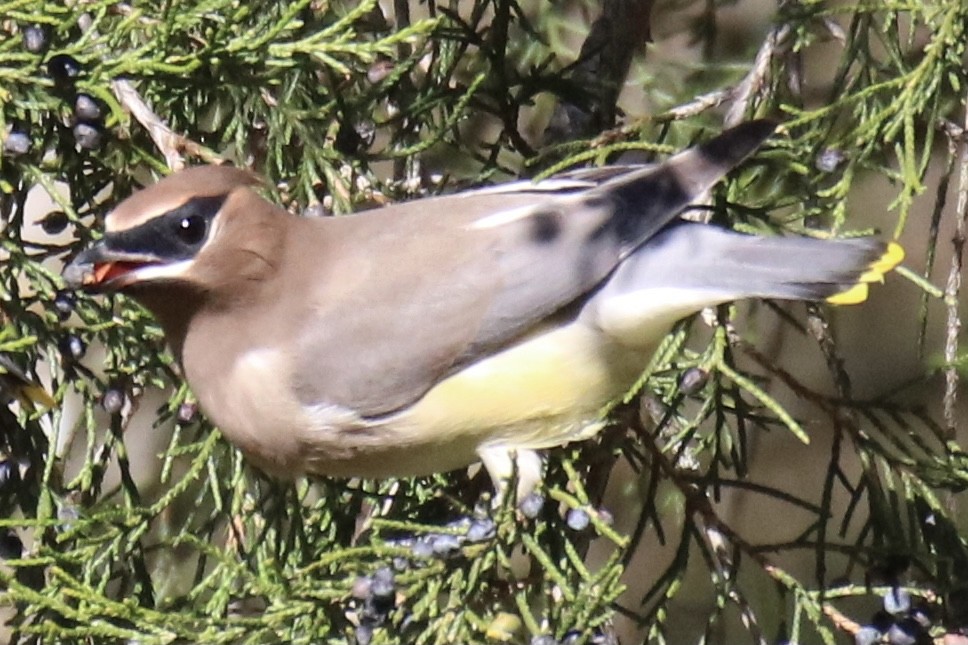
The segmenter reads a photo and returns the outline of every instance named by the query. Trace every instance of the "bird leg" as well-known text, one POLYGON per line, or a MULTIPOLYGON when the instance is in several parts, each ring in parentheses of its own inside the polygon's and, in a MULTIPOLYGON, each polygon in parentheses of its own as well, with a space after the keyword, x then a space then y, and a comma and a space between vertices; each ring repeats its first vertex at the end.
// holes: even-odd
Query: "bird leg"
POLYGON ((512 482, 516 481, 516 501, 519 502, 536 488, 542 478, 543 472, 543 461, 541 455, 534 450, 518 448, 510 449, 501 445, 490 445, 478 448, 477 452, 490 476, 496 490, 495 505, 500 506, 504 500, 510 486, 512 482))

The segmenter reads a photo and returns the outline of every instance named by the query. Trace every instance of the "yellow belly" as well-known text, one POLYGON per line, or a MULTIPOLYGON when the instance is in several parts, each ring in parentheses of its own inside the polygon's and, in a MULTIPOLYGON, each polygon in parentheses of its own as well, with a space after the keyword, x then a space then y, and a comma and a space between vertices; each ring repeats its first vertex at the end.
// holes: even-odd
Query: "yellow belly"
POLYGON ((330 406, 302 408, 285 386, 287 382, 278 353, 267 350, 253 351, 242 358, 224 381, 225 387, 196 394, 228 438, 265 471, 282 476, 297 476, 305 472, 336 476, 377 478, 422 475, 455 469, 477 461, 481 448, 542 449, 589 437, 600 427, 602 408, 628 390, 645 366, 652 349, 630 349, 581 324, 573 322, 543 333, 539 332, 441 381, 414 405, 398 413, 378 419, 362 419, 349 410, 330 406), (244 384, 260 384, 257 392, 244 384))
POLYGON ((549 332, 536 334, 493 356, 472 365, 440 382, 410 409, 395 416, 389 423, 404 434, 414 433, 418 436, 432 436, 480 445, 497 444, 518 448, 547 448, 585 437, 599 423, 602 407, 625 393, 639 375, 647 362, 651 349, 631 349, 619 345, 598 332, 577 322, 549 332))

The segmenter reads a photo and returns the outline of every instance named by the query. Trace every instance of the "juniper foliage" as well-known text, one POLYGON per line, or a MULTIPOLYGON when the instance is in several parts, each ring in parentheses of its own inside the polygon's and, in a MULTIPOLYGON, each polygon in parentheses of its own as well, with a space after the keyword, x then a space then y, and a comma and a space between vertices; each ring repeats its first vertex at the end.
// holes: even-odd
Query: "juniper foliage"
POLYGON ((968 207, 968 142, 965 119, 968 6, 963 2, 781 2, 762 33, 741 32, 724 63, 727 2, 625 3, 639 18, 630 25, 598 24, 607 34, 662 23, 664 31, 625 80, 645 97, 635 110, 615 110, 616 85, 597 87, 587 64, 611 39, 573 41, 599 14, 598 2, 485 0, 452 3, 193 0, 158 2, 0 0, 0 354, 48 385, 58 406, 0 405, 0 581, 9 643, 356 643, 615 642, 847 642, 872 620, 870 598, 900 584, 929 616, 931 638, 968 629, 968 536, 960 510, 968 463, 960 443, 957 397, 966 354, 959 348, 961 259, 968 207), (59 273, 64 261, 93 240, 105 211, 151 178, 181 164, 229 160, 255 169, 270 180, 269 196, 296 211, 343 213, 421 195, 614 160, 628 152, 657 158, 746 117, 780 115, 784 131, 714 192, 709 216, 743 231, 821 235, 871 232, 855 222, 857 186, 874 178, 890 188, 890 203, 873 225, 914 244, 905 287, 922 294, 920 307, 898 308, 895 318, 915 323, 907 342, 935 360, 900 387, 856 398, 827 307, 769 308, 795 333, 805 333, 829 366, 825 390, 813 389, 746 334, 733 306, 684 322, 665 340, 634 391, 610 411, 614 424, 597 440, 552 451, 545 486, 525 509, 491 508, 486 478, 471 471, 392 482, 270 481, 247 466, 195 409, 154 321, 126 298, 66 294, 59 273), (795 436, 782 458, 797 461, 807 439, 823 446, 826 458, 813 481, 764 484, 749 445, 767 431, 795 436), (794 537, 768 542, 735 523, 720 500, 738 493, 775 506, 794 537), (779 403, 777 390, 812 403, 817 416, 803 420, 779 403), (808 572, 786 567, 787 555, 812 553, 808 572), (155 418, 149 435, 132 432, 138 414, 155 418), (52 203, 38 227, 31 212, 45 195, 52 203), (945 321, 940 339, 925 332, 939 311, 945 321), (824 75, 809 66, 818 53, 826 54, 824 75), (160 439, 161 447, 145 460, 143 444, 160 439), (680 35, 693 44, 682 52, 669 45, 680 35), (567 117, 545 133, 550 113, 567 117), (911 215, 927 200, 932 217, 911 215))

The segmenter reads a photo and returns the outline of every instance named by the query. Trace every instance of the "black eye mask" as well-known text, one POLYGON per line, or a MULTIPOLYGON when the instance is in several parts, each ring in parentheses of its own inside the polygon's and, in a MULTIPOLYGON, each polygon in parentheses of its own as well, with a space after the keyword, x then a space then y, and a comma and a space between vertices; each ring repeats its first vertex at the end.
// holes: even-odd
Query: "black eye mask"
POLYGON ((177 208, 134 228, 105 235, 102 241, 107 249, 127 253, 143 254, 171 261, 178 261, 190 259, 198 252, 208 237, 211 221, 219 211, 227 198, 228 194, 216 196, 198 197, 189 200, 177 208))

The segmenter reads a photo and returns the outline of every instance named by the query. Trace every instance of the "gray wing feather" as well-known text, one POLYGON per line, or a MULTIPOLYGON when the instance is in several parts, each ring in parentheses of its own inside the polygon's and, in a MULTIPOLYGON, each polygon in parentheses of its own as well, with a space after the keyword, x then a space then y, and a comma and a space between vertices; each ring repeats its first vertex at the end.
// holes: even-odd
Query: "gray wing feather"
POLYGON ((502 283, 484 317, 479 335, 464 354, 469 360, 503 343, 598 286, 624 258, 676 218, 678 214, 757 148, 775 128, 775 123, 768 121, 752 121, 733 128, 705 143, 678 154, 666 162, 655 166, 637 167, 581 193, 536 204, 528 214, 500 227, 499 261, 502 283))
POLYGON ((316 222, 329 228, 330 243, 339 245, 341 263, 321 285, 315 315, 304 332, 298 373, 306 376, 296 387, 304 404, 338 404, 368 416, 384 415, 412 403, 443 377, 514 339, 551 315, 596 289, 625 257, 669 223, 678 213, 760 145, 774 128, 774 123, 758 121, 738 126, 653 168, 638 167, 581 191, 573 185, 584 178, 568 178, 562 194, 525 187, 508 192, 491 189, 397 205, 348 218, 316 222), (349 285, 334 295, 333 283, 349 285))

